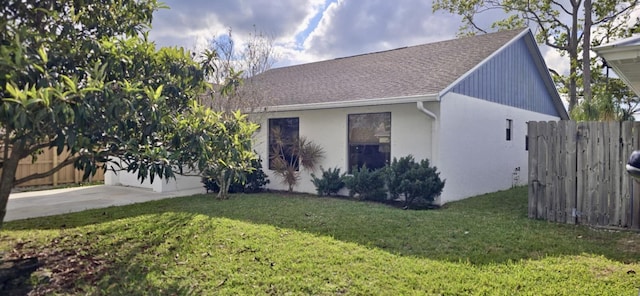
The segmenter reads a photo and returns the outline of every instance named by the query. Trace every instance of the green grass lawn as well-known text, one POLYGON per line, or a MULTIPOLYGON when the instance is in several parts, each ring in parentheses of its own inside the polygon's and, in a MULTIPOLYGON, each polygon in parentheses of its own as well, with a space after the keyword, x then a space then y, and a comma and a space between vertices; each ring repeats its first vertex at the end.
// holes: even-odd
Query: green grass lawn
MULTIPOLYGON (((56 254, 68 254, 66 261, 77 260, 78 264, 100 266, 92 272, 75 271, 77 280, 57 293, 79 294, 160 295, 285 295, 484 295, 637 295, 640 284, 640 234, 595 230, 580 226, 561 225, 526 219, 527 205, 526 187, 489 194, 450 204, 440 210, 406 211, 378 204, 299 195, 234 195, 230 200, 220 201, 209 195, 198 195, 64 215, 5 223, 1 232, 0 250, 7 252, 38 252, 45 249, 56 254)), ((58 272, 53 261, 46 264, 52 273, 58 272)))

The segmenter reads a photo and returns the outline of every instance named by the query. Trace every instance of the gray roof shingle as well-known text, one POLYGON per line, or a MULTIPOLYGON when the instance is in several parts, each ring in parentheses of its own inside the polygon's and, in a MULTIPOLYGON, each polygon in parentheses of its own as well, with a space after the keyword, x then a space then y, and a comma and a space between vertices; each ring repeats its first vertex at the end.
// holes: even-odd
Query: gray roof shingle
POLYGON ((263 106, 277 106, 348 101, 436 94, 444 89, 521 33, 522 29, 480 35, 439 42, 353 56, 293 66, 272 69, 248 80, 246 86, 256 93, 260 93, 263 98, 263 106))

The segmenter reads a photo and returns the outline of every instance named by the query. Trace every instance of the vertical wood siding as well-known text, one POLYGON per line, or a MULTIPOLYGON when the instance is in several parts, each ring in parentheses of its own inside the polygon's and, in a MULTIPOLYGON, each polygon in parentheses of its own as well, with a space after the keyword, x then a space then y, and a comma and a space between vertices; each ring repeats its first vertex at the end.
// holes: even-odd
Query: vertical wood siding
POLYGON ((553 99, 546 86, 543 77, 547 73, 541 73, 524 38, 518 40, 500 52, 453 87, 450 91, 500 104, 506 105, 553 116, 560 116, 553 103, 553 99))

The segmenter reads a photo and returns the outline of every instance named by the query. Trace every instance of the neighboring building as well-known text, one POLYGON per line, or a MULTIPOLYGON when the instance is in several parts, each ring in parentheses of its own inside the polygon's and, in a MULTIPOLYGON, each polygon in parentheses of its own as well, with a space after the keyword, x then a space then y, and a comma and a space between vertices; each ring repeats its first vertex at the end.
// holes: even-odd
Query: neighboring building
POLYGON ((636 36, 624 39, 597 47, 592 49, 606 60, 608 65, 612 67, 616 73, 631 89, 636 95, 640 96, 640 35, 636 35, 636 36))
MULTIPOLYGON (((326 155, 320 164, 324 168, 340 167, 343 172, 354 166, 382 167, 392 159, 412 154, 417 160, 428 159, 437 167, 446 183, 439 202, 444 203, 527 183, 527 122, 569 119, 533 36, 528 28, 482 35, 294 66, 272 69, 253 78, 250 85, 269 99, 266 105, 252 115, 262 126, 256 134, 254 148, 262 156, 264 169, 271 181, 269 189, 287 190, 269 168, 269 142, 271 129, 276 126, 289 136, 304 136, 323 147, 326 155)), ((293 190, 316 193, 308 172, 301 171, 300 185, 293 190)))

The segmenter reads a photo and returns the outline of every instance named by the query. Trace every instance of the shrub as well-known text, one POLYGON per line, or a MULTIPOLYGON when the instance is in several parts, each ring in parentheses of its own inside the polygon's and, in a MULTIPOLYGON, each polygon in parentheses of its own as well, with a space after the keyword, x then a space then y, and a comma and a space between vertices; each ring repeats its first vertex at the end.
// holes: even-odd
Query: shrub
POLYGON ((413 156, 409 155, 398 159, 394 158, 391 164, 385 168, 385 177, 390 194, 393 198, 404 197, 404 206, 409 207, 418 199, 431 203, 440 195, 445 185, 445 181, 441 180, 436 167, 431 167, 428 160, 421 160, 419 164, 414 160, 413 156))
POLYGON ((349 196, 363 200, 382 201, 387 199, 387 193, 385 186, 382 170, 373 170, 368 169, 365 164, 362 168, 353 167, 353 174, 349 176, 345 176, 344 181, 346 186, 349 190, 349 196))
POLYGON ((343 179, 346 174, 340 174, 340 169, 338 168, 329 169, 325 171, 321 168, 322 174, 322 178, 317 178, 313 173, 311 174, 312 182, 315 186, 317 191, 317 194, 321 196, 325 195, 327 196, 336 195, 345 185, 343 179))
MULTIPOLYGON (((262 160, 259 158, 251 161, 251 166, 253 170, 249 172, 245 172, 241 177, 233 180, 229 188, 229 193, 254 193, 261 192, 269 181, 267 176, 262 169, 262 160)), ((214 178, 206 176, 201 180, 207 192, 217 192, 221 189, 214 178)))
POLYGON ((252 171, 245 174, 244 187, 243 193, 253 193, 262 192, 265 186, 270 182, 267 176, 262 169, 262 160, 263 159, 260 158, 252 160, 251 165, 253 169, 252 171))
POLYGON ((309 140, 305 137, 295 137, 292 139, 285 138, 280 128, 277 127, 270 130, 275 140, 271 148, 271 160, 275 174, 282 179, 282 183, 288 185, 288 191, 292 192, 294 187, 298 185, 300 178, 300 168, 310 171, 314 171, 319 162, 324 158, 325 152, 321 146, 309 140))

